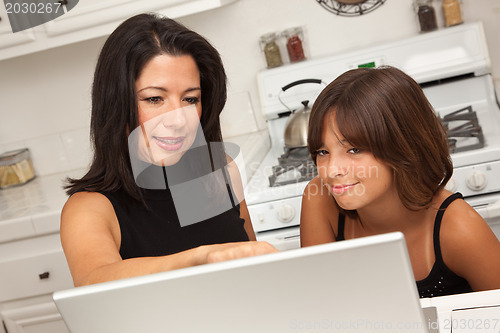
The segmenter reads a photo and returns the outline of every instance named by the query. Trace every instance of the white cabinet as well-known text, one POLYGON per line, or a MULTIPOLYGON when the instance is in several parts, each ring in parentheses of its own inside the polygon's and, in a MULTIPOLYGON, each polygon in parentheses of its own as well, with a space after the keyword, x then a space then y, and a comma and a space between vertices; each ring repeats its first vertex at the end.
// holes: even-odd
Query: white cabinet
POLYGON ((0 311, 2 317, 4 329, 6 329, 8 333, 70 333, 64 322, 55 305, 50 299, 46 301, 38 304, 15 307, 11 309, 4 309, 0 311))
MULTIPOLYGON (((4 330, 9 333, 67 333, 68 331, 52 299, 52 293, 57 290, 72 288, 73 283, 60 242, 59 233, 52 233, 8 242, 0 243, 0 295, 0 319, 2 323, 0 331, 4 330)), ((58 215, 53 217, 58 220, 58 215)))
POLYGON ((54 20, 27 30, 12 34, 5 8, 0 9, 0 55, 0 60, 6 59, 90 39, 109 35, 122 21, 131 16, 145 12, 156 12, 174 19, 180 17, 221 7, 238 0, 80 0, 76 6, 65 14, 54 20))

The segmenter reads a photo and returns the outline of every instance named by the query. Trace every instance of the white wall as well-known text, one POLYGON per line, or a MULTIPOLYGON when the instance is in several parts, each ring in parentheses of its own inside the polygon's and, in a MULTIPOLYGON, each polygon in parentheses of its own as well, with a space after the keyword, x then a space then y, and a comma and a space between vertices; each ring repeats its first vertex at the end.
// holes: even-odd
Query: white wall
MULTIPOLYGON (((208 38, 220 52, 223 58, 229 78, 229 101, 223 116, 223 132, 226 137, 266 128, 261 114, 255 77, 257 72, 265 68, 265 62, 258 43, 261 34, 301 25, 305 30, 306 50, 309 58, 316 58, 378 43, 395 40, 418 34, 416 20, 411 0, 387 0, 378 10, 359 17, 340 17, 326 11, 314 0, 240 0, 219 9, 182 18, 180 21, 208 38)), ((83 167, 87 164, 90 154, 88 147, 88 129, 90 106, 90 88, 96 57, 105 39, 100 38, 0 62, 0 152, 21 147, 30 147, 37 174, 48 174, 83 167)), ((500 28, 500 0, 463 0, 464 21, 483 20, 492 60, 492 68, 498 91, 500 91, 500 43, 498 39, 500 28)), ((439 10, 439 1, 435 5, 439 10)))

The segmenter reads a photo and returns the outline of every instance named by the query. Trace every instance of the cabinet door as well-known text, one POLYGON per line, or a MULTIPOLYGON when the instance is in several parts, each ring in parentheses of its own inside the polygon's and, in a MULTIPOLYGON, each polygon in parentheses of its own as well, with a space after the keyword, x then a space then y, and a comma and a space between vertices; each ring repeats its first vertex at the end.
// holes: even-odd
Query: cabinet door
POLYGON ((0 311, 1 317, 3 317, 3 323, 8 333, 68 333, 69 331, 53 302, 48 302, 46 303, 38 304, 17 308, 0 311))
POLYGON ((44 25, 47 35, 51 37, 79 31, 89 28, 93 28, 96 32, 90 32, 94 37, 103 36, 111 32, 113 28, 103 27, 99 27, 108 24, 118 22, 122 20, 130 14, 126 9, 131 4, 139 0, 80 0, 76 6, 64 15, 44 25))
POLYGON ((26 257, 0 262, 0 271, 3 272, 0 276, 0 302, 50 293, 58 290, 72 288, 73 284, 70 272, 62 249, 55 249, 53 250, 45 250, 41 253, 36 255, 27 255, 26 257))
POLYGON ((76 6, 66 14, 46 24, 47 35, 54 36, 65 34, 86 29, 86 33, 90 33, 95 37, 107 35, 120 23, 128 17, 144 12, 151 12, 166 8, 180 6, 186 3, 194 2, 191 0, 94 0, 80 0, 76 6))

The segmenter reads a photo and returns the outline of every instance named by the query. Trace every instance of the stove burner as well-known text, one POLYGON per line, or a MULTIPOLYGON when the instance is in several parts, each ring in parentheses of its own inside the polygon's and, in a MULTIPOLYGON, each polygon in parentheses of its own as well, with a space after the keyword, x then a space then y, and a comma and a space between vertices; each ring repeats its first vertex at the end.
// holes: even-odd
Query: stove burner
POLYGON ((269 178, 270 186, 272 187, 290 184, 305 181, 309 181, 317 175, 316 167, 309 155, 307 147, 297 147, 295 148, 285 148, 285 152, 278 159, 279 164, 272 167, 273 173, 269 178))
POLYGON ((472 106, 468 106, 464 108, 451 113, 440 119, 447 131, 450 149, 450 153, 455 153, 484 147, 485 141, 481 126, 480 127, 476 112, 472 110, 472 106))

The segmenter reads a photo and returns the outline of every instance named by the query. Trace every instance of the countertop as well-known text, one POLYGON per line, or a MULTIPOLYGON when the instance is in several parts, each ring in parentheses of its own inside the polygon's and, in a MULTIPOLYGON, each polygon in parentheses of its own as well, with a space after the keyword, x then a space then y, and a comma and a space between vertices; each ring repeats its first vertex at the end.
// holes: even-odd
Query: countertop
MULTIPOLYGON (((67 197, 63 187, 66 177, 81 177, 86 171, 81 169, 43 176, 39 176, 25 184, 0 190, 0 243, 47 234, 59 232, 60 214, 67 197)), ((240 145, 245 168, 244 174, 250 179, 256 164, 260 163, 270 148, 270 140, 267 130, 261 131, 225 139, 226 142, 230 142, 240 145)))
POLYGON ((0 243, 19 239, 32 237, 45 234, 54 233, 59 231, 59 218, 61 210, 67 198, 63 186, 64 179, 69 176, 73 177, 77 177, 83 174, 83 170, 76 170, 67 172, 38 177, 25 184, 0 190, 0 243))

